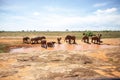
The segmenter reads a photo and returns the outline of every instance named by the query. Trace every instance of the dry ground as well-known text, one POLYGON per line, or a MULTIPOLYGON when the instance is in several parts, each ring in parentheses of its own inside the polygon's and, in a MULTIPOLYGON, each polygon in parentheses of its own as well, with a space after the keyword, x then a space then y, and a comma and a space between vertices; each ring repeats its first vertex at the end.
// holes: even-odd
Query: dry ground
MULTIPOLYGON (((106 48, 90 50, 66 50, 52 51, 44 50, 40 52, 22 53, 1 53, 0 56, 0 80, 78 80, 85 79, 83 80, 89 79, 93 80, 94 79, 98 80, 99 79, 103 79, 110 78, 108 79, 115 78, 120 78, 120 38, 113 38, 109 39, 103 39, 103 43, 101 45, 105 44, 109 46, 118 46, 116 47, 106 48)), ((7 38, 9 39, 4 38, 0 38, 0 43, 3 44, 3 43, 11 45, 10 46, 10 48, 21 47, 26 46, 24 47, 39 46, 39 44, 34 45, 28 44, 24 44, 21 42, 21 38, 7 38)), ((81 44, 86 44, 80 41, 82 40, 77 40, 77 43, 83 45, 81 44)), ((64 42, 63 40, 62 43, 64 42)), ((92 44, 87 44, 90 45, 92 44)))

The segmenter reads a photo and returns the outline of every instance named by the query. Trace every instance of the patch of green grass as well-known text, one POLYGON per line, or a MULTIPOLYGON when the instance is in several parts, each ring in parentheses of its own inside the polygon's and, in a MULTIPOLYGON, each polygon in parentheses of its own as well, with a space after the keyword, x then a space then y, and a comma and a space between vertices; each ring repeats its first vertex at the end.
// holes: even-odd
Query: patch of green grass
POLYGON ((0 44, 0 53, 4 53, 9 51, 9 45, 7 44, 0 44))
POLYGON ((109 61, 113 62, 113 59, 111 58, 109 58, 109 61))

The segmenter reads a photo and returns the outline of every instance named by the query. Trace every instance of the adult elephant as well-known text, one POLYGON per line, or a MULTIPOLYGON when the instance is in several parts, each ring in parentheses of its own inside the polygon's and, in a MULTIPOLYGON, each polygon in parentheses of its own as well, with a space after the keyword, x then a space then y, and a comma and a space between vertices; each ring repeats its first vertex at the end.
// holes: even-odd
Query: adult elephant
POLYGON ((23 37, 23 43, 29 43, 30 38, 28 37, 23 37))
POLYGON ((34 44, 32 43, 37 43, 38 45, 39 41, 43 40, 41 39, 46 39, 46 37, 44 36, 40 36, 42 37, 37 37, 31 38, 31 43, 34 44))
POLYGON ((83 33, 82 41, 86 42, 84 43, 89 43, 89 36, 87 34, 83 33))
POLYGON ((83 35, 82 41, 86 42, 84 43, 89 43, 89 37, 85 35, 84 37, 83 35))
POLYGON ((65 37, 65 41, 69 43, 69 44, 74 43, 72 44, 76 44, 76 37, 74 36, 68 35, 65 37), (72 43, 72 41, 73 41, 73 42, 72 43))
POLYGON ((98 34, 97 36, 93 36, 91 39, 92 44, 93 43, 100 44, 101 42, 101 38, 102 34, 98 34))

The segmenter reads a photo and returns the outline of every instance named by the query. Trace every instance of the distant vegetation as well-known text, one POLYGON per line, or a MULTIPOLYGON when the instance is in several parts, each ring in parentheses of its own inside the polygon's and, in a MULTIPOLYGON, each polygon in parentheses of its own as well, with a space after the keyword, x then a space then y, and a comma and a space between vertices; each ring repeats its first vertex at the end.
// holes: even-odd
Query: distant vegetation
POLYGON ((103 35, 102 38, 120 38, 120 31, 18 31, 14 32, 8 31, 7 32, 3 31, 1 32, 0 33, 0 37, 22 37, 27 36, 31 37, 38 36, 43 36, 44 34, 44 36, 52 38, 56 38, 56 36, 59 36, 64 37, 69 34, 71 35, 75 35, 78 39, 81 39, 83 35, 84 32, 86 32, 90 35, 91 34, 98 34, 99 33, 103 35))

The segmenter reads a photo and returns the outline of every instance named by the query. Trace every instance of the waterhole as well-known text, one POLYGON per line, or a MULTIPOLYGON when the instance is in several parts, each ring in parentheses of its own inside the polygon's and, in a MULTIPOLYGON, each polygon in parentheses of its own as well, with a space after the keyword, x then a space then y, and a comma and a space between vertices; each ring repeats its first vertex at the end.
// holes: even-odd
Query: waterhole
POLYGON ((56 49, 56 51, 59 50, 70 50, 68 51, 73 50, 93 50, 107 48, 112 48, 117 46, 106 45, 102 45, 92 44, 81 44, 83 45, 77 44, 55 44, 55 46, 51 48, 52 47, 48 47, 47 49, 41 47, 41 45, 33 47, 26 47, 16 48, 10 49, 10 53, 26 53, 35 52, 39 52, 45 50, 55 51, 56 49))

